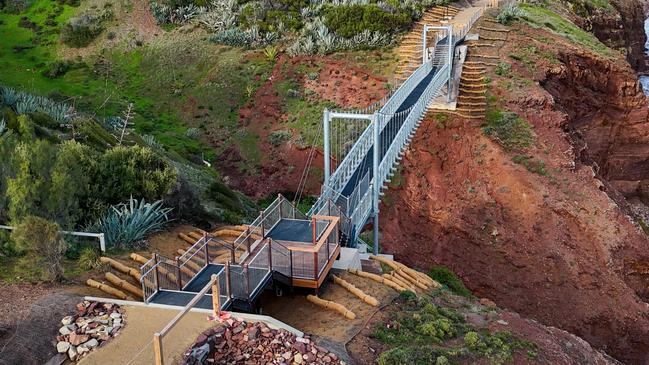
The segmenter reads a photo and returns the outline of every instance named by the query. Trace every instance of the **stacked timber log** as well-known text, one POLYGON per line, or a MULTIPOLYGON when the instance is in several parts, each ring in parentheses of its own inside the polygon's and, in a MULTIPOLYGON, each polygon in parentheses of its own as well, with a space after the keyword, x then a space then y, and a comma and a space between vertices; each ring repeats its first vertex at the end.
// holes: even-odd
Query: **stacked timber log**
POLYGON ((319 306, 329 310, 335 311, 341 314, 345 317, 352 320, 356 318, 356 314, 351 311, 341 304, 331 301, 325 300, 313 295, 308 295, 307 300, 319 306))
POLYGON ((379 306, 379 301, 375 298, 365 293, 361 290, 357 288, 352 284, 337 276, 333 275, 334 282, 347 290, 362 300, 366 303, 372 306, 377 307, 379 306))

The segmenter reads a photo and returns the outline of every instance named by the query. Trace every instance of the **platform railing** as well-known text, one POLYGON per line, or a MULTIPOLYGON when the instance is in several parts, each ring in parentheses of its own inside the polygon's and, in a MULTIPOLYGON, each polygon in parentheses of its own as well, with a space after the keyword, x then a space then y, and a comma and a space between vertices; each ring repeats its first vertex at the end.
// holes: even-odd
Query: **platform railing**
POLYGON ((163 342, 164 338, 182 319, 193 308, 206 296, 211 298, 213 314, 214 318, 219 318, 221 310, 227 305, 228 299, 221 294, 223 290, 223 271, 220 274, 212 275, 208 284, 204 286, 180 312, 169 322, 165 326, 161 331, 154 334, 153 339, 154 361, 156 365, 164 365, 165 361, 163 342), (211 290, 212 294, 208 294, 211 290))

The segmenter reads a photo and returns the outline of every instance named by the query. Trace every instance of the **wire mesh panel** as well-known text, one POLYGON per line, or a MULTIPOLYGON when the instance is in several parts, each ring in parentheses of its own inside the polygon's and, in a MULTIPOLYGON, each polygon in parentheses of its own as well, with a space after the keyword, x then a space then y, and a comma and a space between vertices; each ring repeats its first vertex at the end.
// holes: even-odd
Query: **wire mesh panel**
POLYGON ((271 241, 270 247, 272 256, 272 270, 280 273, 288 277, 292 276, 291 275, 291 254, 288 248, 282 244, 276 241, 271 241))
POLYGON ((152 258, 140 267, 140 272, 141 278, 140 280, 143 292, 143 299, 145 303, 148 303, 149 299, 157 293, 158 289, 155 276, 156 274, 154 270, 155 260, 152 258))
POLYGON ((211 240, 206 237, 200 239, 182 255, 178 259, 179 268, 180 268, 181 280, 184 286, 190 281, 211 261, 209 255, 209 245, 211 240))
POLYGON ((320 220, 316 219, 315 221, 316 233, 316 240, 318 241, 326 230, 331 222, 328 220, 320 220))
POLYGON ((230 282, 231 294, 233 298, 239 299, 248 300, 248 287, 247 276, 245 272, 246 270, 244 266, 236 265, 230 265, 229 271, 230 273, 230 282))
POLYGON ((317 253, 318 274, 318 278, 321 275, 326 266, 328 261, 329 261, 328 248, 329 248, 326 242, 324 243, 326 244, 321 245, 317 253))
POLYGON ((270 271, 270 264, 269 257, 270 249, 268 243, 263 243, 255 256, 248 265, 248 282, 250 286, 249 289, 249 297, 254 292, 260 288, 270 271))
POLYGON ((316 279, 315 272, 314 254, 311 252, 296 251, 294 250, 291 255, 292 257, 292 273, 293 277, 307 279, 316 279))

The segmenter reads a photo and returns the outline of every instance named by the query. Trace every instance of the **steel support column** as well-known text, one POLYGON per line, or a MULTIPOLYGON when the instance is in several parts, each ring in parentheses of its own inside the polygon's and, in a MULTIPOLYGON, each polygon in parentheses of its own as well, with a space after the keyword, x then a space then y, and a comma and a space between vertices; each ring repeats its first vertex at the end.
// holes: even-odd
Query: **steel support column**
POLYGON ((379 175, 380 153, 380 121, 378 113, 374 113, 372 117, 372 122, 374 126, 373 163, 373 193, 373 246, 374 254, 378 256, 379 250, 379 214, 380 182, 378 181, 379 175))
POLYGON ((323 115, 324 141, 324 181, 323 185, 328 187, 330 183, 331 167, 330 165, 331 161, 330 155, 331 151, 330 150, 330 114, 329 110, 325 108, 323 115))

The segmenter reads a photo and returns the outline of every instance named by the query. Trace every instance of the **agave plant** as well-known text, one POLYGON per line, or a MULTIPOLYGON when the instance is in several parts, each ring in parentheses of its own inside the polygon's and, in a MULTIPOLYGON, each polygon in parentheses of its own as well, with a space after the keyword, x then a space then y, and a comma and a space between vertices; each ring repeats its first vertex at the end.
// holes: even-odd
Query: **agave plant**
POLYGON ((133 247, 144 240, 148 234, 160 230, 169 220, 169 214, 173 208, 164 208, 162 200, 151 203, 147 203, 143 200, 139 201, 135 199, 131 198, 128 203, 123 203, 109 208, 104 217, 88 228, 88 230, 98 232, 104 232, 107 245, 117 248, 133 247))
POLYGON ((22 115, 30 113, 37 111, 38 104, 36 103, 38 102, 36 97, 32 95, 24 93, 19 93, 18 99, 15 104, 14 108, 17 114, 22 115))
POLYGON ((15 89, 9 87, 3 86, 1 87, 0 88, 0 93, 1 99, 4 104, 8 106, 13 107, 16 102, 18 99, 18 94, 15 89))
POLYGON ((278 48, 275 46, 267 46, 264 50, 264 54, 266 58, 269 62, 274 62, 278 54, 278 48))
POLYGON ((145 134, 143 135, 142 136, 142 140, 150 147, 156 150, 162 150, 163 148, 162 144, 156 140, 154 136, 146 134, 145 134))
POLYGON ((1 120, 0 118, 0 137, 6 131, 7 127, 6 121, 3 117, 1 120))

